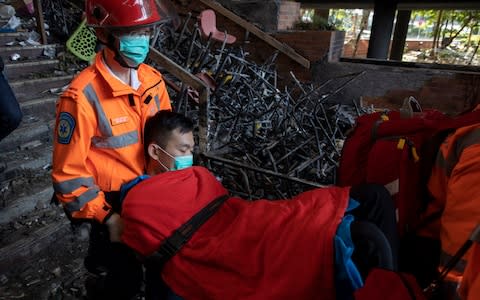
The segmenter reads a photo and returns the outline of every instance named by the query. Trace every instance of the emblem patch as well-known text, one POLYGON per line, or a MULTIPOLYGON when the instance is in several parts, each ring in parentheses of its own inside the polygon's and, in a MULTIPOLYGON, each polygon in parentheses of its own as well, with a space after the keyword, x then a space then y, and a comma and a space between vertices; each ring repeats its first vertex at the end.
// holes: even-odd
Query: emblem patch
POLYGON ((63 144, 69 144, 71 140, 75 127, 76 123, 75 120, 72 115, 66 112, 61 112, 59 118, 59 120, 57 130, 57 139, 58 143, 63 144))

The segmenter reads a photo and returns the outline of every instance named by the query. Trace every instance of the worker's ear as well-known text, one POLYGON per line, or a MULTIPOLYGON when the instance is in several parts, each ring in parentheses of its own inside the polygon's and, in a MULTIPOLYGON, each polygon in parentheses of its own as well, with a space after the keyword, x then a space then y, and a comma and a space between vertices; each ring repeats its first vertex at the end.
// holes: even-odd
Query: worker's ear
POLYGON ((160 155, 159 157, 161 151, 158 148, 159 146, 152 143, 150 145, 149 143, 148 149, 147 147, 149 157, 154 160, 157 161, 161 160, 160 159, 160 155))

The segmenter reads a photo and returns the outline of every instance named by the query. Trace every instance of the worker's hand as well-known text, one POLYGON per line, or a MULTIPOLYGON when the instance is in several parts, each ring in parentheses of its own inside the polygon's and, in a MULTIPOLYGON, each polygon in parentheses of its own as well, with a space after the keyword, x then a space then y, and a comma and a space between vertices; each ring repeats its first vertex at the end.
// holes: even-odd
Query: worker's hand
POLYGON ((122 219, 119 214, 115 213, 108 218, 108 219, 105 224, 107 225, 109 231, 110 241, 113 242, 121 242, 121 236, 123 229, 124 224, 122 219))

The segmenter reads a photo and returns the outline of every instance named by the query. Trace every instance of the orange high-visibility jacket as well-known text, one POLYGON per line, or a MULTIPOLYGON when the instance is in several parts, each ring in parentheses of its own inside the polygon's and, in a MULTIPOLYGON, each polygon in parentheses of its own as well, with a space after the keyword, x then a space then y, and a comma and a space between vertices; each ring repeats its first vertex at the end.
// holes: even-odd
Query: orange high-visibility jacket
POLYGON ((480 245, 476 244, 473 248, 468 263, 462 282, 462 284, 459 290, 462 299, 467 300, 476 300, 480 299, 480 245))
POLYGON ((101 223, 111 212, 111 207, 105 200, 104 192, 119 190, 121 185, 144 173, 143 130, 146 119, 160 110, 171 110, 171 103, 163 79, 159 72, 145 64, 141 64, 138 70, 138 78, 141 84, 137 91, 123 83, 111 74, 104 63, 101 53, 96 57, 94 64, 81 72, 73 81, 57 103, 54 139, 53 166, 52 177, 56 195, 73 218, 84 219, 93 219, 101 223))
POLYGON ((440 148, 437 158, 428 186, 431 193, 435 200, 430 205, 429 209, 431 212, 443 210, 440 222, 440 238, 442 246, 442 250, 448 255, 453 255, 462 246, 478 223, 480 219, 480 124, 465 127, 458 129, 446 139, 440 148))

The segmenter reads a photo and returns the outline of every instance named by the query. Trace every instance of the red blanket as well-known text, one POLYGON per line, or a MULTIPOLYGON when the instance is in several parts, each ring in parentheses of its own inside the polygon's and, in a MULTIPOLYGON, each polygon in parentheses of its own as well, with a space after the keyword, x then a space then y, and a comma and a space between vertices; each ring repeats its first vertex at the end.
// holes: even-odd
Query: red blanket
MULTIPOLYGON (((162 277, 175 293, 187 299, 335 299, 334 276, 334 235, 347 206, 349 189, 332 187, 305 192, 289 200, 270 201, 266 200, 248 201, 233 197, 227 200, 214 215, 195 233, 190 241, 164 267, 162 277)), ((165 238, 215 198, 226 193, 225 189, 207 169, 200 167, 194 167, 183 170, 163 173, 140 183, 131 190, 124 201, 122 215, 125 222, 123 241, 144 256, 152 254, 165 238)))

